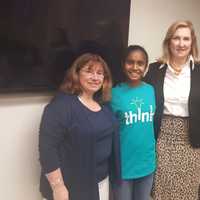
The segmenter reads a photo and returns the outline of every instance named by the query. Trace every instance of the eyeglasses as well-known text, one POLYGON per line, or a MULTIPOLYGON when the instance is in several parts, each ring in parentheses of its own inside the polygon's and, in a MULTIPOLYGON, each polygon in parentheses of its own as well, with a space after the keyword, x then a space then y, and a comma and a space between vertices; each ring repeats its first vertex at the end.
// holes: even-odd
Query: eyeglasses
POLYGON ((104 77, 104 72, 100 71, 94 71, 90 69, 82 69, 79 71, 83 73, 83 74, 89 78, 93 78, 94 76, 99 79, 103 79, 104 77))

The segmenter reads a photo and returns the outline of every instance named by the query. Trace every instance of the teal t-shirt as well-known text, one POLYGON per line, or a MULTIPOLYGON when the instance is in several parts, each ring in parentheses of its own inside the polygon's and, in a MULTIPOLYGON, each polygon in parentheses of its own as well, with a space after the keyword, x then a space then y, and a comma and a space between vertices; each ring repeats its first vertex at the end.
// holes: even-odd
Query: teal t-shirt
POLYGON ((155 171, 156 164, 155 141, 154 135, 153 118, 155 111, 155 97, 154 90, 152 86, 144 82, 142 82, 139 86, 135 87, 131 87, 126 83, 122 83, 118 85, 112 89, 112 96, 111 105, 112 109, 116 115, 119 120, 120 124, 120 141, 121 155, 122 177, 124 179, 131 179, 143 177, 150 174, 155 171))

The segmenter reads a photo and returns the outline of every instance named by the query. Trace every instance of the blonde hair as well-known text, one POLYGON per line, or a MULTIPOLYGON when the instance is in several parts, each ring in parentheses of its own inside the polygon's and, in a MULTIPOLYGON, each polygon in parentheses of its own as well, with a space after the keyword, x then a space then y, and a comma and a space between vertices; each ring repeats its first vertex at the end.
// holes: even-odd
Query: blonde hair
POLYGON ((192 22, 191 22, 187 20, 182 20, 184 21, 177 21, 175 22, 169 27, 165 37, 163 41, 162 48, 163 46, 163 55, 157 60, 162 63, 167 63, 170 59, 170 52, 169 48, 170 42, 173 36, 177 29, 182 28, 189 28, 191 32, 192 43, 191 46, 191 51, 190 53, 193 57, 195 62, 199 62, 199 54, 198 49, 197 40, 194 28, 192 22))
POLYGON ((79 72, 84 66, 90 62, 93 64, 91 65, 95 65, 95 63, 99 63, 102 65, 104 72, 104 78, 102 87, 100 91, 100 101, 101 101, 105 102, 110 100, 111 96, 112 80, 111 74, 107 64, 106 63, 103 58, 98 55, 89 53, 85 53, 77 58, 72 65, 68 70, 65 75, 63 82, 60 87, 60 90, 67 93, 79 95, 82 91, 79 79, 79 72))

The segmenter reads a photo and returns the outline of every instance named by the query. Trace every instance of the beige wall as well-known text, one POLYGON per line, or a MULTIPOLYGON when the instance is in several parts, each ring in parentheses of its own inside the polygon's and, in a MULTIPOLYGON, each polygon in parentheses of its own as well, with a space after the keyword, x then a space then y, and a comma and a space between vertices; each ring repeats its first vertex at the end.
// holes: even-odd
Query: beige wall
POLYGON ((200 6, 200 0, 167 0, 169 1, 163 0, 132 0, 131 3, 130 24, 129 39, 129 44, 139 44, 145 47, 148 52, 150 56, 150 60, 153 61, 161 55, 161 51, 162 41, 168 28, 171 23, 177 20, 182 19, 187 19, 192 21, 195 27, 198 39, 198 43, 200 48, 200 22, 199 24, 200 14, 199 10, 200 6))
MULTIPOLYGON (((6 200, 40 200, 40 195, 38 190, 39 184, 39 176, 40 168, 38 160, 38 131, 42 110, 51 97, 51 94, 13 94, 11 95, 0 95, 0 131, 1 135, 0 146, 0 181, 0 198, 6 200)), ((197 10, 200 6, 199 0, 176 0, 172 1, 158 0, 132 0, 131 16, 130 21, 130 25, 129 44, 138 43, 144 45, 150 53, 152 59, 158 56, 160 52, 161 41, 169 24, 176 19, 181 18, 187 18, 193 21, 200 39, 200 24, 198 23, 199 17, 197 10)))
POLYGON ((51 95, 45 94, 25 94, 21 95, 0 95, 0 131, 1 135, 0 146, 0 175, 1 179, 0 184, 0 199, 7 200, 40 200, 41 198, 38 190, 39 186, 39 178, 40 168, 38 160, 38 133, 39 123, 44 105, 49 101, 51 95))

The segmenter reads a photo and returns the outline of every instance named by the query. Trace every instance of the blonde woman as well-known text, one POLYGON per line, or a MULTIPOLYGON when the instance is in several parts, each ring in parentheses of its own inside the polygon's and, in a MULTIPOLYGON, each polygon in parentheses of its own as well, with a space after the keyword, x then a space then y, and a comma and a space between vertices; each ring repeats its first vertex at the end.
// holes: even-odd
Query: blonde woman
POLYGON ((155 115, 155 130, 157 138, 157 146, 158 164, 154 182, 153 199, 158 200, 198 200, 199 198, 198 193, 200 181, 200 103, 200 66, 198 60, 198 54, 197 41, 193 25, 190 21, 177 21, 170 26, 163 42, 163 56, 155 63, 150 64, 149 70, 145 78, 146 81, 154 86, 156 95, 157 108, 155 115))

